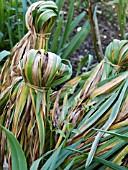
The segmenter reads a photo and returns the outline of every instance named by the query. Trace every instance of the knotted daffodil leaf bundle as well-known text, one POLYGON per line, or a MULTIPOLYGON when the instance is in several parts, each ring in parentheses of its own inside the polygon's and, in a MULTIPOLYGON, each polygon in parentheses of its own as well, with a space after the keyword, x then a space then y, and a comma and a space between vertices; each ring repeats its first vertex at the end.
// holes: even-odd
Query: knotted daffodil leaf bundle
MULTIPOLYGON (((45 144, 45 142, 48 142, 50 134, 49 131, 50 131, 49 124, 50 118, 49 114, 50 102, 51 88, 53 88, 69 79, 72 74, 72 69, 71 65, 68 60, 63 60, 55 54, 50 52, 46 52, 44 49, 40 50, 31 49, 23 55, 23 59, 20 60, 19 65, 21 76, 16 78, 12 85, 2 93, 0 103, 0 112, 2 119, 2 125, 7 127, 16 137, 18 139, 25 154, 29 165, 36 159, 40 156, 47 150, 48 150, 50 146, 45 144)), ((6 151, 6 146, 5 144, 6 140, 4 139, 2 143, 3 152, 1 154, 4 158, 4 148, 6 151)), ((7 160, 10 161, 10 159, 7 160)))
MULTIPOLYGON (((35 31, 38 33, 47 33, 51 32, 51 30, 57 16, 58 8, 53 1, 48 1, 44 3, 37 8, 32 12, 33 18, 33 22, 35 26, 35 31)), ((28 27, 30 26, 28 24, 30 23, 27 23, 28 27)), ((27 18, 27 15, 26 16, 27 18)))
MULTIPOLYGON (((53 25, 57 16, 57 7, 53 1, 40 1, 31 5, 28 10, 26 14, 26 25, 28 29, 28 32, 21 40, 12 50, 11 56, 7 62, 6 62, 1 75, 1 85, 0 108, 0 123, 8 128, 15 136, 19 141, 24 152, 26 156, 28 164, 29 165, 37 158, 43 154, 50 146, 44 148, 45 141, 49 136, 46 139, 45 133, 48 125, 49 117, 49 112, 50 102, 49 97, 51 93, 51 88, 55 87, 69 79, 72 73, 72 69, 70 63, 66 60, 61 60, 61 58, 55 54, 47 52, 47 40, 53 25)), ((4 135, 2 131, 2 138, 1 143, 2 149, 0 154, 3 161, 4 157, 6 148, 6 139, 3 137, 4 135)), ((10 165, 10 158, 8 153, 7 155, 7 159, 10 165)))
POLYGON ((40 1, 33 3, 28 9, 28 10, 26 14, 26 26, 28 30, 28 33, 16 44, 12 50, 12 52, 10 58, 6 61, 1 73, 0 82, 1 84, 5 84, 4 88, 1 89, 4 89, 10 85, 13 78, 20 75, 20 71, 18 67, 17 67, 19 62, 22 58, 26 51, 30 50, 31 49, 44 49, 44 47, 47 51, 47 43, 49 35, 54 24, 58 13, 57 12, 58 10, 56 4, 52 1, 40 1))
POLYGON ((59 56, 53 53, 49 52, 45 52, 45 50, 36 50, 32 49, 26 53, 23 58, 20 65, 21 67, 22 74, 26 82, 34 87, 43 88, 41 87, 50 88, 55 87, 60 84, 64 82, 70 78, 72 74, 72 67, 69 61, 61 59, 59 56))
POLYGON ((115 67, 117 66, 119 70, 121 69, 125 70, 128 69, 128 41, 126 40, 118 41, 120 40, 114 40, 114 41, 110 43, 106 49, 105 55, 108 60, 114 65, 115 65, 115 67))
MULTIPOLYGON (((76 77, 68 82, 57 92, 52 95, 50 100, 54 102, 53 108, 51 112, 53 120, 53 124, 59 129, 56 135, 58 139, 55 148, 59 149, 63 140, 64 135, 68 134, 67 144, 68 146, 64 149, 62 149, 62 153, 69 149, 70 150, 65 159, 61 165, 64 169, 67 165, 72 164, 72 169, 87 169, 92 170, 95 168, 103 168, 108 170, 107 165, 119 168, 121 166, 127 167, 128 163, 125 161, 123 161, 127 155, 127 139, 125 139, 128 133, 128 116, 127 112, 128 108, 128 73, 127 66, 128 58, 127 59, 128 46, 127 48, 128 41, 124 40, 120 41, 115 40, 111 43, 110 43, 106 49, 106 58, 100 63, 92 70, 77 77, 76 77), (106 135, 106 130, 110 130, 110 135, 106 135), (106 159, 112 163, 105 161, 102 159, 106 159), (118 66, 118 71, 116 66, 118 66), (101 129, 102 131, 97 130, 101 129)), ((57 159, 61 160, 61 156, 57 159)))

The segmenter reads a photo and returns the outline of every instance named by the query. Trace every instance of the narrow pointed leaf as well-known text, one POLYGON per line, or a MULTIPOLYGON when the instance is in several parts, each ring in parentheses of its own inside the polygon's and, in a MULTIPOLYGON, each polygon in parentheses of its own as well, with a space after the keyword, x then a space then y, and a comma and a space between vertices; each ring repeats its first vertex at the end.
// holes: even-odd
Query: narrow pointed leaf
POLYGON ((121 170, 126 170, 128 169, 122 166, 120 166, 110 161, 108 161, 104 159, 97 157, 95 157, 95 160, 105 165, 114 170, 118 170, 116 169, 121 170))
POLYGON ((94 128, 94 130, 98 130, 96 131, 107 133, 117 137, 120 138, 120 139, 126 141, 124 142, 128 142, 128 136, 119 134, 114 132, 103 130, 98 129, 94 128))
POLYGON ((12 170, 27 170, 27 165, 25 156, 23 150, 22 150, 20 145, 19 143, 14 136, 9 130, 4 127, 0 125, 5 132, 8 140, 11 151, 12 161, 12 170))
POLYGON ((66 58, 67 57, 72 53, 80 46, 87 36, 90 31, 90 26, 89 21, 86 21, 82 28, 81 29, 72 39, 68 44, 68 48, 65 48, 61 56, 62 58, 66 58))
POLYGON ((47 156, 53 152, 53 150, 49 151, 46 153, 41 157, 35 161, 33 163, 30 168, 30 170, 37 170, 40 162, 43 158, 47 156))

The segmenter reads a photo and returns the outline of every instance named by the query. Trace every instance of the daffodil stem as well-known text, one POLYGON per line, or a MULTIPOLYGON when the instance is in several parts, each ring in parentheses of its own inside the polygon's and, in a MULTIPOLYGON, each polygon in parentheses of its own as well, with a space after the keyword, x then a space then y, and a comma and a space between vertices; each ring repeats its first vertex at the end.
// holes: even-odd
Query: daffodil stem
POLYGON ((91 29, 92 33, 93 43, 94 41, 94 47, 96 55, 98 62, 102 61, 101 60, 98 52, 97 41, 96 34, 94 26, 93 16, 92 11, 91 1, 88 1, 87 5, 88 9, 88 14, 90 22, 91 29))
POLYGON ((123 0, 119 0, 119 2, 117 6, 117 11, 119 20, 120 32, 122 41, 124 38, 125 40, 124 31, 124 16, 125 18, 124 13, 125 13, 124 10, 124 5, 122 1, 123 0))

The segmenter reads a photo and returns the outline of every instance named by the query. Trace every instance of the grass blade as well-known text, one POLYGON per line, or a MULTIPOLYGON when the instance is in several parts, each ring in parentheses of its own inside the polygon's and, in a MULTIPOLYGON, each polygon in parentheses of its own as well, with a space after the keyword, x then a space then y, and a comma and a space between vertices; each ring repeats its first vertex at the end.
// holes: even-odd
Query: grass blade
POLYGON ((86 71, 88 71, 89 68, 92 63, 93 59, 93 56, 89 54, 90 55, 86 55, 83 59, 82 57, 82 60, 79 62, 77 71, 76 75, 77 77, 80 72, 80 70, 84 64, 88 61, 88 63, 86 71))
POLYGON ((65 1, 66 0, 63 0, 59 1, 61 0, 56 0, 56 4, 58 7, 58 11, 60 11, 65 1))
POLYGON ((87 55, 83 58, 81 58, 83 59, 79 62, 77 71, 76 75, 77 77, 80 72, 81 67, 88 61, 88 55, 87 55))
POLYGON ((114 170, 118 170, 116 169, 121 170, 126 170, 128 169, 122 166, 120 166, 110 161, 108 161, 104 159, 97 157, 95 157, 95 160, 113 169, 114 170))
POLYGON ((94 128, 94 130, 96 130, 100 132, 104 132, 105 133, 110 134, 119 138, 122 140, 123 140, 128 143, 128 136, 119 134, 114 132, 103 130, 98 129, 94 128))
MULTIPOLYGON (((125 162, 123 161, 128 152, 127 153, 128 149, 128 145, 122 149, 113 160, 112 162, 117 164, 120 165, 122 164, 122 161, 125 162)), ((109 170, 109 168, 106 168, 106 170, 109 170)), ((123 162, 123 164, 124 164, 124 163, 123 162)), ((126 166, 126 165, 125 164, 125 166, 126 166)))
POLYGON ((81 29, 73 38, 68 44, 68 48, 66 48, 64 49, 62 54, 61 57, 64 58, 68 57, 71 53, 72 53, 80 46, 87 36, 90 31, 90 26, 89 21, 86 21, 82 28, 81 29))
POLYGON ((67 18, 69 18, 67 20, 67 24, 66 22, 64 33, 62 37, 62 43, 60 43, 60 48, 61 46, 62 48, 65 43, 67 39, 69 32, 72 20, 74 11, 74 0, 70 0, 70 3, 69 10, 67 18))
POLYGON ((41 105, 40 107, 42 100, 42 95, 39 91, 37 94, 36 103, 36 115, 37 123, 39 131, 40 145, 40 152, 41 154, 44 146, 45 136, 45 132, 44 123, 43 114, 41 109, 41 105))
POLYGON ((68 38, 70 36, 76 27, 76 25, 77 27, 80 22, 85 16, 85 12, 83 12, 76 17, 78 18, 74 18, 76 19, 71 23, 70 29, 68 34, 68 38))
POLYGON ((17 170, 15 169, 20 170, 27 170, 27 165, 23 150, 22 150, 20 145, 19 143, 14 136, 9 130, 4 127, 0 125, 5 132, 10 146, 12 158, 12 170, 17 170))
POLYGON ((51 52, 56 52, 57 47, 57 43, 61 32, 62 27, 61 29, 62 26, 64 15, 62 15, 59 20, 58 24, 56 28, 56 31, 55 31, 52 43, 51 48, 51 52))
POLYGON ((30 170, 37 170, 40 162, 43 158, 47 156, 53 152, 53 150, 49 151, 46 153, 40 158, 33 162, 33 163, 30 168, 30 170))
POLYGON ((12 125, 14 125, 13 129, 13 133, 16 134, 17 134, 17 129, 18 123, 20 119, 20 118, 25 106, 28 94, 28 87, 25 83, 23 84, 22 84, 20 88, 21 88, 21 92, 19 97, 17 101, 16 102, 16 107, 15 112, 14 116, 15 114, 14 119, 14 124, 12 125))
POLYGON ((1 52, 0 53, 0 62, 6 57, 11 54, 9 53, 11 52, 4 50, 1 52))
POLYGON ((43 166, 41 169, 41 170, 45 170, 43 169, 48 170, 55 170, 56 168, 56 163, 58 159, 59 155, 63 145, 63 142, 58 148, 47 161, 43 166), (53 162, 53 160, 54 160, 54 161, 53 162))
POLYGON ((64 170, 70 170, 70 169, 72 166, 74 162, 74 158, 69 164, 64 170))

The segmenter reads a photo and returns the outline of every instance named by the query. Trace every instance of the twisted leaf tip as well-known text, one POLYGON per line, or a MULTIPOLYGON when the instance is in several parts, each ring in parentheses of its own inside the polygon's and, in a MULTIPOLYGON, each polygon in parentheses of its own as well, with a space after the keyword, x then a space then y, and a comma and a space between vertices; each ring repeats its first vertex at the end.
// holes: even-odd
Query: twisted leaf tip
POLYGON ((112 40, 114 41, 112 42, 107 46, 105 54, 106 58, 114 65, 116 65, 127 70, 128 66, 128 40, 121 40, 123 41, 118 40, 114 39, 116 40, 112 40))
POLYGON ((69 64, 66 60, 67 63, 63 63, 63 60, 57 55, 48 51, 46 54, 44 50, 38 50, 30 49, 23 57, 23 59, 20 63, 21 73, 25 81, 26 82, 32 86, 30 87, 40 87, 38 88, 46 87, 44 88, 50 87, 54 87, 60 84, 69 79, 72 73, 72 69, 70 63, 69 64))
POLYGON ((58 14, 58 8, 54 2, 52 1, 46 1, 48 2, 42 1, 38 1, 40 2, 36 2, 31 5, 28 10, 26 14, 26 25, 29 31, 33 33, 49 33, 51 30, 55 22, 56 18, 58 14))

